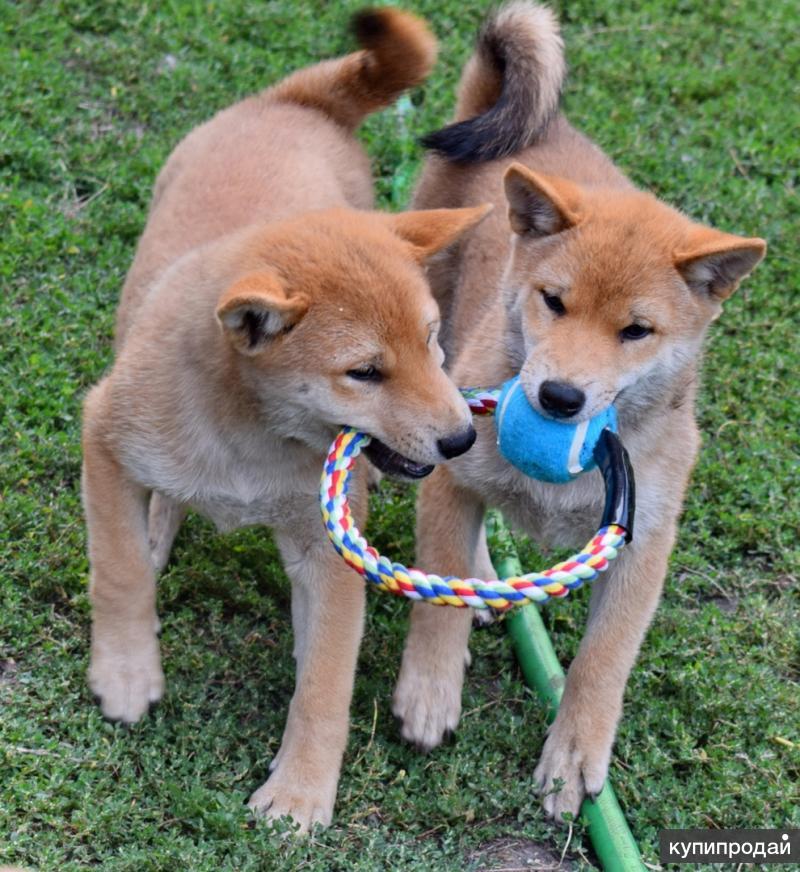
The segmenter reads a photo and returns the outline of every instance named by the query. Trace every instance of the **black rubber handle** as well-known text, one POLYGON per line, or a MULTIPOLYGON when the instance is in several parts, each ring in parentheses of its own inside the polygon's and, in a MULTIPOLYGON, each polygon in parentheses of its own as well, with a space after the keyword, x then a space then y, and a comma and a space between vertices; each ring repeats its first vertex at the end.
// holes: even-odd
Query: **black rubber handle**
POLYGON ((632 541, 635 510, 635 482, 633 470, 628 453, 617 434, 606 427, 600 435, 594 451, 594 458, 604 478, 606 495, 601 527, 605 527, 613 524, 622 527, 625 531, 626 542, 632 541))

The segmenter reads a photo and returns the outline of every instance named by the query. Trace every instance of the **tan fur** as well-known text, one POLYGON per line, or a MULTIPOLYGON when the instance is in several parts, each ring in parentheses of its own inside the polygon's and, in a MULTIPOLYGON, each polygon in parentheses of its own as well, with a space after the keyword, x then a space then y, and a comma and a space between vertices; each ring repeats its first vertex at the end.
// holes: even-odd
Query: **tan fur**
POLYGON ((385 8, 377 13, 386 20, 383 29, 377 29, 366 24, 376 13, 371 12, 356 18, 355 29, 365 49, 342 60, 329 61, 297 72, 268 92, 268 98, 320 110, 348 128, 354 129, 365 115, 390 103, 399 93, 422 82, 433 66, 437 52, 436 40, 421 20, 411 15, 385 8))
MULTIPOLYGON (((764 255, 764 240, 740 238, 701 226, 631 184, 600 150, 559 116, 538 143, 505 160, 463 166, 430 157, 416 195, 416 206, 464 206, 489 200, 498 206, 491 217, 432 271, 434 291, 448 316, 442 333, 454 381, 463 385, 497 385, 519 372, 530 403, 540 408, 539 389, 546 379, 565 381, 585 392, 586 404, 574 420, 584 419, 616 401, 622 438, 631 455, 637 483, 636 536, 604 579, 595 583, 588 628, 569 673, 560 712, 548 735, 536 775, 548 814, 576 813, 585 793, 598 793, 605 778, 627 677, 659 598, 687 483, 700 444, 694 413, 698 361, 705 332, 727 296, 764 255), (654 329, 652 336, 623 341, 620 331, 634 322, 654 329), (560 316, 549 309, 544 294, 559 297, 567 312, 560 316), (556 778, 564 782, 560 792, 553 790, 556 778)), ((575 547, 585 543, 601 516, 603 487, 597 471, 566 485, 543 484, 524 477, 497 454, 492 421, 480 420, 476 445, 468 454, 440 468, 421 486, 418 563, 429 571, 482 575, 490 564, 481 525, 485 507, 498 506, 515 526, 544 544, 575 547)), ((453 610, 435 621, 432 606, 415 605, 394 705, 408 739, 426 748, 434 747, 458 720, 470 615, 453 610)), ((465 76, 458 105, 480 107, 496 81, 482 82, 473 59, 465 76)), ((527 6, 533 23, 541 13, 540 6, 514 3, 517 17, 527 6)))
POLYGON ((131 317, 141 299, 165 268, 181 255, 229 231, 264 218, 274 221, 310 210, 346 204, 363 210, 373 207, 373 197, 368 158, 351 133, 365 115, 391 102, 400 92, 424 80, 436 58, 436 41, 420 18, 386 7, 373 13, 381 27, 361 38, 366 49, 301 70, 261 93, 233 105, 190 133, 174 150, 157 179, 148 222, 126 281, 117 318, 117 347, 123 341, 131 317))
MULTIPOLYGON (((441 439, 464 433, 471 420, 466 405, 442 369, 443 354, 437 341, 439 315, 424 275, 424 261, 482 219, 486 207, 389 216, 364 211, 372 202, 368 161, 349 131, 358 119, 425 75, 435 54, 433 40, 419 19, 385 8, 360 19, 366 50, 297 74, 263 94, 233 106, 190 134, 174 151, 159 178, 148 222, 126 281, 118 316, 117 355, 112 371, 90 392, 85 402, 83 492, 88 529, 93 617, 89 681, 107 717, 136 722, 164 692, 157 634, 155 575, 167 561, 172 541, 188 506, 206 514, 223 530, 254 523, 272 526, 291 583, 297 681, 281 746, 268 781, 251 797, 251 807, 269 817, 292 816, 302 829, 330 822, 348 726, 348 711, 364 610, 364 584, 330 548, 319 514, 318 487, 325 451, 342 423, 366 430, 419 465, 442 460, 441 439), (380 381, 357 380, 352 374, 371 365, 383 375, 380 381)), ((352 498, 360 524, 366 520, 365 475, 360 470, 352 498)))
MULTIPOLYGON (((520 0, 505 5, 496 14, 492 24, 493 32, 499 40, 512 42, 517 47, 520 58, 534 59, 539 69, 539 107, 544 117, 557 110, 565 72, 563 45, 556 16, 549 8, 520 0)), ((486 112, 500 97, 502 78, 479 50, 468 61, 459 84, 455 114, 455 120, 462 120, 486 112)), ((532 130, 540 124, 541 118, 533 114, 527 121, 532 130)))

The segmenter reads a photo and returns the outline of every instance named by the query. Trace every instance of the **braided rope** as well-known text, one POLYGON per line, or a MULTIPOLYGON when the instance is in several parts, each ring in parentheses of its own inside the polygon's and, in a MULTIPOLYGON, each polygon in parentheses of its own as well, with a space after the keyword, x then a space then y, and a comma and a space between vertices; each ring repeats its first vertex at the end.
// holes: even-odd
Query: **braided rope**
POLYGON ((485 416, 494 414, 496 410, 501 389, 462 388, 461 393, 468 405, 473 415, 485 416))
MULTIPOLYGON (((625 528, 614 524, 601 528, 580 552, 547 570, 501 580, 462 579, 428 574, 392 561, 377 552, 362 536, 353 519, 347 497, 350 477, 359 453, 370 441, 370 436, 350 428, 344 428, 333 442, 325 464, 320 490, 322 515, 329 538, 346 563, 379 589, 415 600, 423 600, 433 604, 503 611, 528 602, 542 603, 551 598, 563 597, 586 582, 594 580, 617 555, 626 542, 625 528)), ((466 397, 469 404, 486 408, 492 391, 475 391, 466 397)))

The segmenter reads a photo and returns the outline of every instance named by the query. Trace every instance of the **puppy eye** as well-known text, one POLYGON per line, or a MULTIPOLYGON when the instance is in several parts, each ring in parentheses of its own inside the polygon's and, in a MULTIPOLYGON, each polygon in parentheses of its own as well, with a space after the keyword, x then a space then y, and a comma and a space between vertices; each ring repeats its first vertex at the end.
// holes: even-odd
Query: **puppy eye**
POLYGON ((628 340, 639 340, 649 335, 653 332, 653 328, 634 323, 627 326, 620 331, 620 337, 623 341, 628 340))
POLYGON ((542 296, 547 307, 558 316, 562 316, 566 314, 566 309, 560 297, 556 295, 551 294, 544 290, 541 291, 542 296))
POLYGON ((364 365, 366 366, 348 370, 345 375, 357 381, 365 381, 378 382, 382 380, 382 374, 374 365, 364 365))

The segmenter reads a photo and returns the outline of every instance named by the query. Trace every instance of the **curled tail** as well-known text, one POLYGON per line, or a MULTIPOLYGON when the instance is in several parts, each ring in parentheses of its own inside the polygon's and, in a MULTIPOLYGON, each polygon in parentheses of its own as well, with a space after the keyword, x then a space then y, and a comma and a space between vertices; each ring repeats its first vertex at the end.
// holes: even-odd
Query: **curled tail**
POLYGON ((366 115, 389 104, 404 91, 422 82, 431 70, 437 54, 437 42, 424 21, 414 15, 389 7, 358 11, 352 21, 352 28, 362 49, 339 59, 325 61, 297 72, 267 91, 265 96, 276 101, 288 102, 320 110, 337 122, 353 130, 366 115))
POLYGON ((423 145, 453 162, 471 163, 487 161, 511 155, 532 144, 540 137, 558 110, 566 71, 562 40, 557 20, 550 8, 525 0, 517 0, 502 7, 488 19, 480 31, 475 52, 468 62, 462 75, 456 112, 456 122, 423 138, 423 145))

